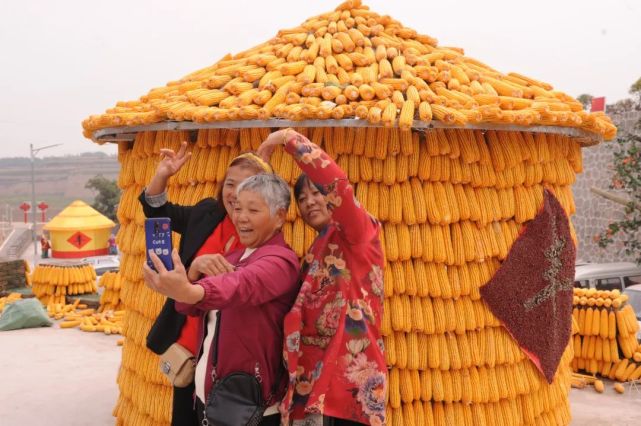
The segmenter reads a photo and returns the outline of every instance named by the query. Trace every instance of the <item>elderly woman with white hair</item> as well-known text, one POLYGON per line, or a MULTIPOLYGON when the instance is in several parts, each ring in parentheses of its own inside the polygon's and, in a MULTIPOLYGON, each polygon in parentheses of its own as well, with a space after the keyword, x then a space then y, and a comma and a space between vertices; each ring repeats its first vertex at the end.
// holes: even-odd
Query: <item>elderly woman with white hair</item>
POLYGON ((282 359, 283 319, 294 303, 298 290, 299 261, 294 252, 285 243, 281 230, 290 201, 290 189, 282 179, 272 174, 262 174, 247 178, 237 187, 237 199, 233 214, 233 221, 244 249, 239 249, 221 257, 220 261, 228 263, 232 271, 213 276, 197 277, 188 275, 176 251, 172 252, 175 269, 167 271, 160 260, 150 251, 150 256, 158 272, 144 265, 145 281, 150 288, 176 301, 176 310, 185 314, 201 317, 200 342, 195 378, 195 405, 201 425, 279 425, 281 420, 276 406, 284 394, 286 379, 282 359))

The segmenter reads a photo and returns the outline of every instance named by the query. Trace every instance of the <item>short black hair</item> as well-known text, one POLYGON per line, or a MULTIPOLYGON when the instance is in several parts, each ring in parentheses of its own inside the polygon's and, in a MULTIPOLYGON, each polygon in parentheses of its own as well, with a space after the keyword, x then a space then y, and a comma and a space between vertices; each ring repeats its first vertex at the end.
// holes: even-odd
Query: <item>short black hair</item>
POLYGON ((295 183, 294 187, 294 191, 295 201, 298 202, 298 199, 304 188, 313 185, 320 192, 324 195, 327 195, 325 190, 322 185, 312 182, 306 174, 302 173, 298 178, 295 183))

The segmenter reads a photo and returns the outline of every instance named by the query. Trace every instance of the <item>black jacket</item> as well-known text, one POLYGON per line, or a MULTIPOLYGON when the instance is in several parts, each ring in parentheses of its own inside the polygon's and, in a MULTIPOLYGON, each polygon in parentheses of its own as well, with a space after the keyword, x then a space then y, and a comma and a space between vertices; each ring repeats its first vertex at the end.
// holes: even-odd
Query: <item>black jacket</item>
MULTIPOLYGON (((181 234, 179 253, 182 263, 187 267, 191 264, 195 255, 214 230, 227 214, 223 204, 212 198, 205 198, 193 206, 181 206, 168 202, 157 208, 151 207, 145 200, 144 189, 139 198, 146 218, 161 217, 170 217, 172 230, 181 234)), ((168 298, 152 327, 147 337, 147 347, 156 354, 162 354, 178 339, 185 321, 185 315, 178 313, 174 308, 174 300, 168 298)))

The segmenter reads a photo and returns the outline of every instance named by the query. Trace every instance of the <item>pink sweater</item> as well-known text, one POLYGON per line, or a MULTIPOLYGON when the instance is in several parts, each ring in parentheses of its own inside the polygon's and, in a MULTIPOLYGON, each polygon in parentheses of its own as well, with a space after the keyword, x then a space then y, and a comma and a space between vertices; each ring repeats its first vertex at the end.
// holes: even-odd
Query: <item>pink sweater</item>
MULTIPOLYGON (((228 254, 225 259, 236 266, 236 271, 222 275, 206 277, 193 284, 202 286, 205 292, 203 300, 194 305, 176 302, 176 310, 184 314, 201 317, 199 340, 201 347, 205 337, 206 315, 210 310, 218 310, 220 314, 218 324, 219 342, 218 361, 215 374, 219 379, 233 372, 243 372, 260 375, 264 398, 270 395, 274 389, 278 389, 269 402, 273 403, 282 397, 287 374, 283 373, 282 353, 283 331, 283 319, 293 304, 299 289, 299 262, 297 256, 286 244, 280 232, 244 260, 239 260, 245 250, 237 250, 228 254), (280 378, 279 386, 273 385, 280 378)), ((205 390, 207 397, 212 387, 213 343, 211 351, 204 355, 208 356, 205 390)))

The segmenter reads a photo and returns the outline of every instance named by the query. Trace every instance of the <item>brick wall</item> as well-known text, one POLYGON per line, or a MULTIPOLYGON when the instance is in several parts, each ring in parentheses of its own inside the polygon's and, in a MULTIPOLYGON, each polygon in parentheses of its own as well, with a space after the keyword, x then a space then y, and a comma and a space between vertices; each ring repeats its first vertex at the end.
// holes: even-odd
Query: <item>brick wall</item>
MULTIPOLYGON (((623 217, 623 206, 608 200, 591 192, 590 188, 595 187, 615 193, 618 193, 609 189, 613 174, 612 168, 614 141, 583 149, 583 173, 578 175, 573 189, 576 205, 576 213, 572 218, 579 240, 577 260, 595 262, 634 261, 633 256, 627 256, 620 250, 622 243, 621 238, 615 239, 615 244, 605 249, 600 248, 594 240, 595 235, 607 229, 608 224, 623 217)), ((625 131, 631 131, 633 127, 641 118, 641 111, 633 111, 611 117, 619 129, 619 135, 625 131)))

